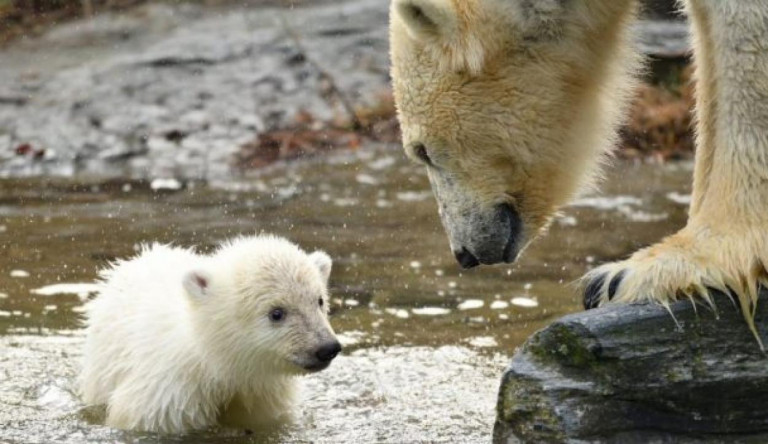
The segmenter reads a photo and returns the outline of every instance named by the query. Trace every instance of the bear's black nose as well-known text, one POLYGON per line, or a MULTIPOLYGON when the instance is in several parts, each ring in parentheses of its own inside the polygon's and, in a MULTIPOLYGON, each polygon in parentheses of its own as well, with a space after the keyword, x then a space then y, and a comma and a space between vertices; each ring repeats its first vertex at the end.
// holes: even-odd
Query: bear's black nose
POLYGON ((322 346, 316 351, 315 355, 318 360, 325 363, 332 360, 341 352, 342 348, 341 344, 337 341, 333 341, 322 346))

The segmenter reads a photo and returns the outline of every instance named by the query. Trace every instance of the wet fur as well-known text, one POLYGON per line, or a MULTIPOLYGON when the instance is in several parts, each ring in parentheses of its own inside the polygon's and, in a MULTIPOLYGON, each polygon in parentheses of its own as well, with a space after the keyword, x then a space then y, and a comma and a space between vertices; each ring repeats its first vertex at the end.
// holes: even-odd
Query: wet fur
POLYGON ((211 256, 200 255, 190 250, 164 245, 147 246, 134 258, 116 263, 103 271, 100 294, 87 305, 87 332, 80 383, 81 394, 88 405, 107 405, 107 425, 121 429, 176 433, 209 428, 220 423, 248 428, 268 426, 289 419, 296 400, 296 376, 306 372, 296 364, 313 352, 319 339, 334 337, 325 308, 318 307, 318 298, 327 299, 327 283, 331 262, 325 253, 306 254, 291 242, 275 237, 241 237, 224 245, 211 256), (203 292, 191 294, 182 284, 191 274, 206 280, 203 292), (284 325, 274 326, 268 318, 270 310, 278 305, 288 311, 284 325))

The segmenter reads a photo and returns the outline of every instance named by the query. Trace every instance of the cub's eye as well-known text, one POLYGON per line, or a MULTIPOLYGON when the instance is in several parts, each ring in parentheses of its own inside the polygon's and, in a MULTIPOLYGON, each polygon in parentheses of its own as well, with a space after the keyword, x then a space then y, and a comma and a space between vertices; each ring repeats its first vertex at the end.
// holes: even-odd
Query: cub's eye
POLYGON ((413 151, 415 156, 424 163, 429 166, 433 166, 432 160, 430 158, 425 145, 421 143, 417 143, 413 145, 413 151))
POLYGON ((319 298, 318 301, 319 306, 322 307, 324 306, 324 300, 321 298, 319 298))
POLYGON ((277 308, 272 310, 269 314, 269 318, 274 322, 278 322, 283 320, 285 316, 285 311, 281 308, 277 308))

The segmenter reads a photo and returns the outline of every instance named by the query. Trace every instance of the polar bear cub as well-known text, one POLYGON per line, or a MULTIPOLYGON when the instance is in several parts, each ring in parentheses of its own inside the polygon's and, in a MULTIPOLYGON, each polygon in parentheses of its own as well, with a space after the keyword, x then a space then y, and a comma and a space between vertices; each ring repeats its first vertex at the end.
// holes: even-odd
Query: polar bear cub
POLYGON ((80 384, 83 399, 89 405, 107 405, 107 425, 118 428, 169 433, 179 433, 208 428, 219 423, 246 428, 266 426, 290 419, 296 391, 296 376, 325 369, 342 349, 327 318, 327 286, 332 264, 330 257, 321 250, 308 254, 287 240, 269 235, 235 238, 207 257, 186 249, 157 244, 145 248, 134 258, 116 263, 101 272, 100 294, 86 306, 86 338, 80 384))

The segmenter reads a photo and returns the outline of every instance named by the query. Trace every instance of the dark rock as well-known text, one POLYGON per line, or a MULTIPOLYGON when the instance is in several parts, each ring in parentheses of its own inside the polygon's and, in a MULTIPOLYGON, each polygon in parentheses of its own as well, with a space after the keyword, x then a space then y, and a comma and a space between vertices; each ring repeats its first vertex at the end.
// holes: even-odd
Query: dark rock
MULTIPOLYGON (((498 400, 494 443, 534 442, 745 442, 768 442, 768 360, 741 314, 729 298, 721 295, 715 298, 717 313, 705 306, 694 307, 688 300, 675 303, 668 310, 656 305, 617 305, 567 316, 533 335, 515 355, 503 378, 498 400)), ((768 344, 768 305, 764 294, 756 316, 757 328, 764 344, 768 344)))

